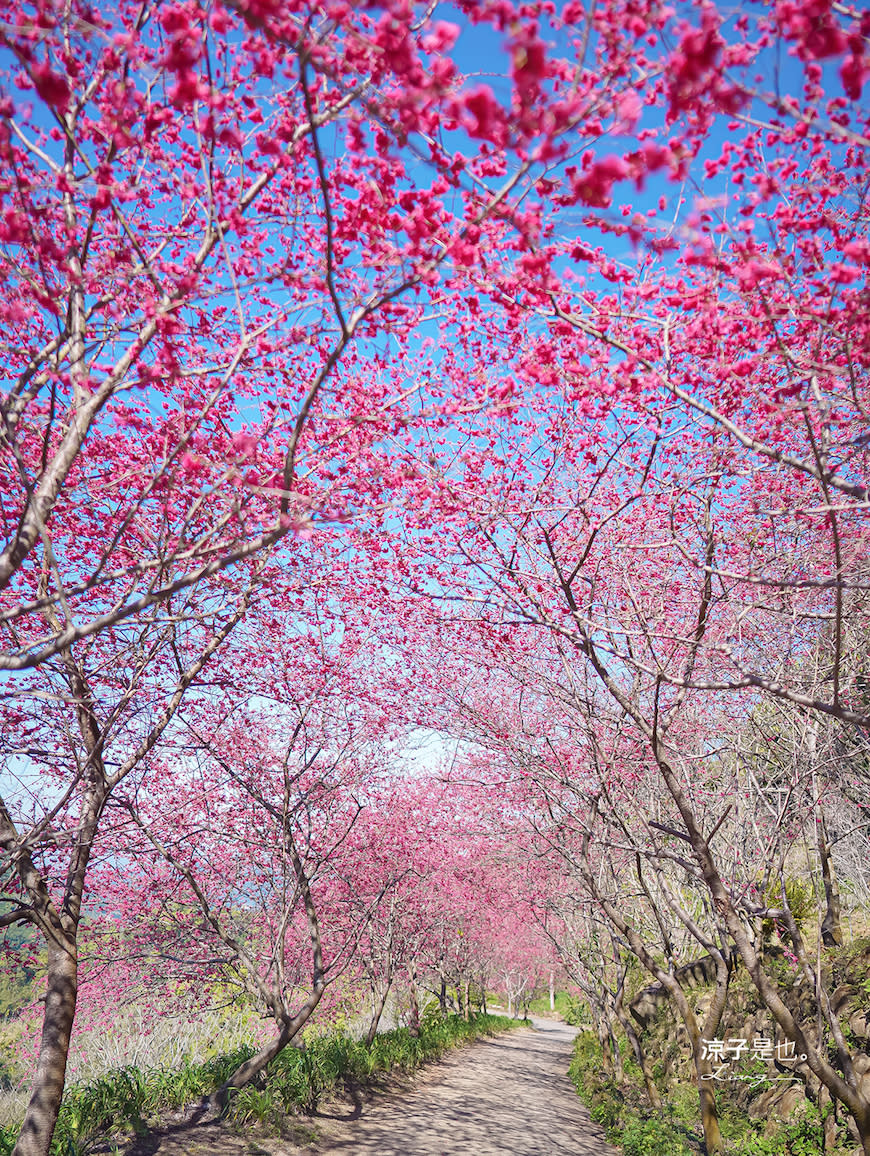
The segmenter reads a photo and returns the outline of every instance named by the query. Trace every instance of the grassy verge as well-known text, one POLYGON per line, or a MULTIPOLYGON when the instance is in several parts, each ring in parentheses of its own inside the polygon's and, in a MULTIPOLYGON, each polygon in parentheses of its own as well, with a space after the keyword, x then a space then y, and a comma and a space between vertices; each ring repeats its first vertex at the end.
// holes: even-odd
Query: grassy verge
MULTIPOLYGON (((677 1080, 658 1085, 664 1104, 660 1111, 653 1110, 646 1099, 640 1069, 624 1055, 625 1082, 619 1085, 605 1074, 601 1050, 596 1037, 583 1031, 578 1038, 569 1073, 593 1119, 603 1126, 610 1141, 621 1147, 626 1156, 696 1156, 704 1151, 696 1088, 692 1084, 677 1080)), ((827 1148, 824 1137, 825 1119, 809 1101, 801 1102, 799 1118, 777 1124, 772 1131, 768 1121, 748 1119, 745 1106, 729 1096, 726 1084, 722 1090, 717 1088, 717 1104, 724 1143, 729 1156, 817 1156, 824 1151, 833 1155, 854 1149, 843 1131, 827 1148)))
MULTIPOLYGON (((427 1019, 416 1038, 405 1028, 379 1034, 370 1047, 341 1034, 311 1039, 303 1048, 289 1048, 279 1055, 258 1083, 233 1093, 227 1115, 235 1124, 279 1126, 286 1116, 314 1109, 324 1094, 345 1083, 364 1085, 394 1071, 409 1072, 457 1045, 477 1037, 521 1026, 523 1022, 492 1015, 476 1015, 468 1022, 458 1016, 427 1019)), ((82 1156, 99 1143, 103 1147, 107 1136, 132 1130, 141 1132, 162 1113, 197 1101, 215 1091, 254 1049, 243 1048, 200 1064, 187 1064, 175 1070, 123 1068, 94 1081, 71 1086, 65 1094, 52 1147, 53 1156, 82 1156)), ((14 1145, 18 1129, 0 1129, 0 1156, 8 1156, 14 1145)))
POLYGON ((692 1132, 685 1117, 687 1105, 680 1100, 668 1100, 667 1107, 658 1113, 646 1107, 641 1072, 625 1059, 626 1083, 621 1086, 605 1074, 601 1049, 596 1038, 591 1033, 581 1032, 577 1039, 569 1074, 594 1121, 604 1127, 608 1140, 622 1147, 627 1156, 692 1156, 701 1151, 700 1137, 692 1132))

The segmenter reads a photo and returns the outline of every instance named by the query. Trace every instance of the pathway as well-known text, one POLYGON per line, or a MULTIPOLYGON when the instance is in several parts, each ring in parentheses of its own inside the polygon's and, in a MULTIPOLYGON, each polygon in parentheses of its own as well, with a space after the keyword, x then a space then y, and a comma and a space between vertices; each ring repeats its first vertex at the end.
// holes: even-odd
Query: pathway
POLYGON ((576 1030, 555 1021, 534 1019, 534 1027, 485 1038, 474 1045, 451 1052, 446 1059, 421 1071, 409 1092, 379 1099, 344 1118, 320 1114, 317 1123, 321 1142, 305 1150, 320 1156, 575 1156, 610 1156, 616 1151, 606 1143, 602 1130, 593 1123, 566 1074, 576 1030))

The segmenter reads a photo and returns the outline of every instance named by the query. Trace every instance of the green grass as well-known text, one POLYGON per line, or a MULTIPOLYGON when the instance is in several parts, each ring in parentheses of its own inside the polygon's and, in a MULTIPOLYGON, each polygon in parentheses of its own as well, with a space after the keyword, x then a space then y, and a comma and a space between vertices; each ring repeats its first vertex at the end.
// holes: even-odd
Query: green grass
MULTIPOLYGON (((239 1125, 259 1124, 278 1128, 286 1116, 315 1109, 324 1094, 345 1083, 366 1084, 381 1074, 411 1071, 455 1046, 483 1035, 518 1027, 522 1022, 500 1016, 478 1014, 468 1022, 458 1016, 426 1018, 417 1038, 406 1027, 378 1035, 370 1047, 345 1035, 336 1034, 312 1038, 303 1048, 287 1047, 254 1084, 231 1094, 227 1117, 239 1125)), ((71 1086, 65 1094, 52 1147, 52 1156, 83 1156, 109 1136, 132 1129, 141 1133, 158 1114, 194 1102, 213 1093, 254 1049, 245 1047, 200 1064, 186 1064, 177 1070, 122 1068, 91 1082, 71 1086)), ((18 1129, 0 1128, 0 1156, 7 1156, 13 1149, 18 1129)))
POLYGON ((573 1022, 572 1018, 576 1013, 579 1001, 574 997, 563 991, 557 991, 555 995, 555 1009, 551 1012, 549 993, 538 996, 529 1003, 529 1014, 546 1017, 554 1014, 560 1016, 568 1022, 573 1022))

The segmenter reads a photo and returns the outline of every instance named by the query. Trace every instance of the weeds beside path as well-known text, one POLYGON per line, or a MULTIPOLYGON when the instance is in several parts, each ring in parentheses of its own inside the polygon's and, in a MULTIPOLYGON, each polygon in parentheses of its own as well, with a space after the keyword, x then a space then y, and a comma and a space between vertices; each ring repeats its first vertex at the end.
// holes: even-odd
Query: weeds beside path
MULTIPOLYGON (((396 1080, 458 1045, 476 1040, 480 1034, 516 1030, 519 1025, 505 1017, 479 1014, 466 1021, 461 1016, 431 1017, 414 1036, 406 1027, 383 1032, 368 1046, 343 1034, 313 1036, 302 1048, 288 1047, 255 1082, 231 1094, 224 1117, 215 1120, 209 1097, 253 1050, 249 1048, 174 1070, 125 1068, 109 1072, 96 1081, 71 1086, 66 1092, 51 1149, 52 1156, 89 1156, 93 1153, 123 1153, 127 1156, 210 1154, 229 1156, 245 1153, 276 1154, 295 1150, 316 1137, 315 1113, 323 1098, 345 1092, 355 1104, 361 1104, 360 1093, 396 1085, 396 1080)), ((15 1144, 15 1129, 0 1128, 0 1156, 8 1156, 15 1144)))
POLYGON ((330 1120, 319 1117, 320 1141, 304 1150, 322 1156, 466 1156, 556 1156, 608 1156, 616 1151, 607 1144, 602 1129, 593 1123, 567 1075, 576 1029, 554 1021, 535 1019, 532 1028, 484 1039, 424 1071, 408 1093, 382 1098, 361 1110, 356 1118, 330 1120))

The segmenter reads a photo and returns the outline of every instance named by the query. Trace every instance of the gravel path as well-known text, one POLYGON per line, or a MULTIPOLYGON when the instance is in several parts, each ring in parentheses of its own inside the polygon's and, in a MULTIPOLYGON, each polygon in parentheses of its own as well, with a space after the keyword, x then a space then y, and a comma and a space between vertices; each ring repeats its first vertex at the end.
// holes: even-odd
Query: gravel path
POLYGON ((323 1156, 550 1156, 558 1153, 573 1156, 610 1156, 615 1153, 598 1126, 593 1124, 566 1074, 576 1030, 560 1023, 536 1018, 533 1029, 522 1029, 485 1039, 453 1053, 442 1062, 425 1069, 415 1080, 411 1091, 366 1104, 346 1118, 319 1116, 317 1123, 321 1141, 305 1150, 323 1156))

